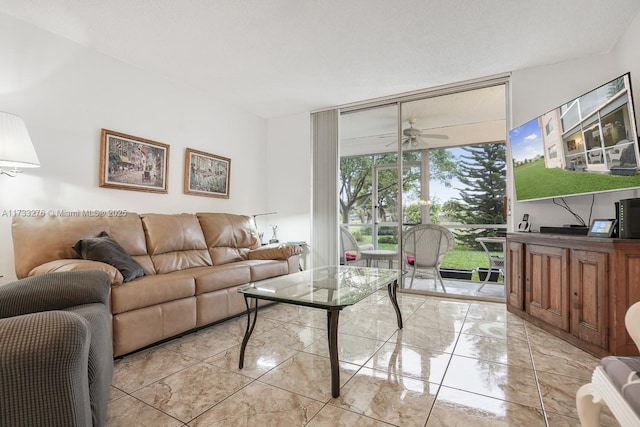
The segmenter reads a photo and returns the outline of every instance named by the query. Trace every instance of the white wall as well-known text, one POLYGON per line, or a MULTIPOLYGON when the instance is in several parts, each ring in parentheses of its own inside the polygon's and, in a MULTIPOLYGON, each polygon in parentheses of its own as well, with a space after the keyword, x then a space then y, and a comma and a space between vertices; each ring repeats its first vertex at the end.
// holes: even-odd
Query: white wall
MULTIPOLYGON (((312 192, 311 179, 311 128, 310 113, 303 113, 269 120, 267 133, 268 145, 268 208, 267 212, 278 212, 278 214, 257 218, 258 229, 265 232, 265 240, 271 237, 270 223, 278 226, 278 237, 280 241, 302 241, 310 243, 311 227, 311 196, 312 192)), ((303 257, 303 267, 309 266, 311 247, 306 245, 303 257)))
MULTIPOLYGON (((634 92, 634 101, 636 122, 640 124, 640 54, 637 47, 637 42, 640 38, 640 15, 637 15, 630 27, 611 53, 593 57, 583 58, 549 66, 516 71, 512 72, 511 85, 511 103, 512 121, 510 129, 520 125, 624 73, 631 72, 632 88, 634 92)), ((554 205, 551 200, 520 202, 513 203, 513 192, 511 188, 510 199, 512 206, 512 218, 511 225, 517 225, 524 213, 529 213, 533 230, 538 230, 540 226, 558 226, 577 223, 570 213, 560 207, 554 205)), ((591 218, 615 218, 614 202, 625 198, 640 197, 639 189, 597 194, 591 218)), ((592 199, 591 195, 566 197, 566 201, 577 214, 588 221, 592 199)))
MULTIPOLYGON (((207 211, 246 214, 266 212, 269 183, 267 149, 267 121, 214 99, 201 92, 127 65, 4 15, 0 14, 0 109, 22 116, 25 120, 41 163, 41 168, 27 170, 15 179, 0 175, 0 275, 4 275, 0 283, 15 279, 9 211, 23 209, 123 209, 141 213, 148 212, 169 213, 207 211), (98 184, 100 133, 101 127, 169 144, 168 194, 160 194, 102 188, 98 184), (221 199, 183 194, 184 152, 187 147, 231 158, 230 199, 221 199)), ((296 189, 290 196, 307 195, 308 188, 296 189)), ((288 188, 276 185, 276 189, 288 188)))
MULTIPOLYGON (((310 140, 311 126, 309 113, 293 115, 268 120, 268 180, 269 184, 268 195, 268 211, 278 211, 277 215, 269 216, 270 224, 278 225, 278 236, 281 241, 308 241, 310 236, 311 174, 311 153, 310 140)), ((258 218, 258 224, 261 229, 264 222, 258 218)))

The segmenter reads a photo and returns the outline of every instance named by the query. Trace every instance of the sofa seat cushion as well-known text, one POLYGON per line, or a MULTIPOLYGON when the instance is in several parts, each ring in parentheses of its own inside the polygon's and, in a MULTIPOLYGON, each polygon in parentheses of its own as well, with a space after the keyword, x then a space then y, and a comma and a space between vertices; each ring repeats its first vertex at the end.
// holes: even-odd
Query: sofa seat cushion
POLYGON ((288 261, 284 260, 248 260, 246 261, 242 261, 241 263, 249 266, 251 275, 250 282, 254 282, 271 278, 287 274, 289 273, 289 266, 288 261))
POLYGON ((601 365, 612 382, 632 408, 640 416, 640 357, 607 356, 601 360, 601 365))
POLYGON ((112 314, 116 314, 180 299, 190 297, 195 295, 195 280, 192 273, 188 270, 158 275, 148 275, 120 285, 112 286, 111 307, 112 314))
POLYGON ((251 275, 250 266, 242 263, 231 263, 218 266, 192 269, 191 272, 195 278, 196 290, 196 295, 200 295, 204 293, 209 292, 249 283, 251 279, 251 275))

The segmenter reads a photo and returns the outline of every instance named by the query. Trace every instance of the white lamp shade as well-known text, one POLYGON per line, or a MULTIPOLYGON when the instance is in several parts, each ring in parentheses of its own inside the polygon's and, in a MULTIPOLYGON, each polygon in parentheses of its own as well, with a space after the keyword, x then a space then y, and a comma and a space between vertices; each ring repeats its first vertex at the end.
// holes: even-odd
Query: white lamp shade
POLYGON ((16 168, 40 167, 40 163, 32 143, 23 119, 21 117, 5 112, 0 112, 0 166, 16 168))

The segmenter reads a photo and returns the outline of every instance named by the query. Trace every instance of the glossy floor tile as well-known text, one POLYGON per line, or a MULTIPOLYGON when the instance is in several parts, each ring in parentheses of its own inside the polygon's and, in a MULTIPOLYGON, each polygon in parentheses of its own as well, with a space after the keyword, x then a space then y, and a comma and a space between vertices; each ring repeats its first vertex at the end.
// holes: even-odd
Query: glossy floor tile
MULTIPOLYGON (((326 328, 327 318, 325 311, 282 304, 262 308, 245 354, 244 369, 238 367, 239 350, 246 326, 246 317, 239 317, 116 360, 108 414, 107 426, 413 426, 578 426, 574 394, 589 378, 599 360, 509 313, 503 303, 444 298, 407 293, 397 295, 405 327, 399 331, 395 313, 386 292, 381 291, 340 313, 338 344, 341 386, 339 398, 331 397, 330 368, 326 328)), ((603 425, 617 426, 606 409, 602 418, 603 425)))

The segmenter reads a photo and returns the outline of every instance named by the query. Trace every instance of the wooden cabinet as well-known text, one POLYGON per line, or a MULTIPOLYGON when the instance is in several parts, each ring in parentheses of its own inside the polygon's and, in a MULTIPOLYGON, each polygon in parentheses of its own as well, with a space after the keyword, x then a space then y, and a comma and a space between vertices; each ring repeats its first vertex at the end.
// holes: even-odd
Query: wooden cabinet
POLYGON ((507 237, 507 306, 509 311, 597 356, 612 355, 638 355, 638 350, 626 332, 624 324, 624 316, 628 307, 640 299, 640 240, 599 238, 532 233, 509 233, 507 237))
POLYGON ((507 299, 508 306, 515 308, 521 311, 524 309, 524 287, 520 285, 522 284, 524 279, 524 266, 523 262, 524 250, 524 245, 519 242, 513 242, 507 241, 506 248, 507 253, 506 258, 507 262, 506 269, 509 273, 509 277, 513 280, 505 280, 507 299))
POLYGON ((581 250, 571 250, 571 265, 569 295, 570 305, 569 309, 570 325, 569 331, 580 339, 604 349, 608 349, 607 338, 607 298, 609 286, 608 268, 610 255, 606 253, 581 250))
POLYGON ((525 310, 533 316, 564 331, 569 331, 568 294, 568 261, 569 257, 568 250, 564 248, 551 247, 539 245, 527 245, 526 250, 525 273, 526 282, 525 293, 525 310))

